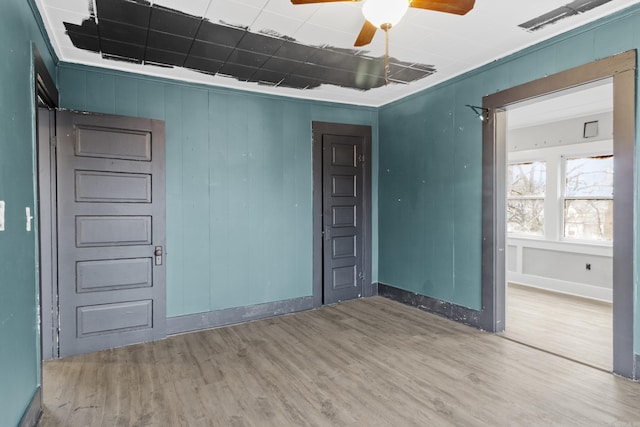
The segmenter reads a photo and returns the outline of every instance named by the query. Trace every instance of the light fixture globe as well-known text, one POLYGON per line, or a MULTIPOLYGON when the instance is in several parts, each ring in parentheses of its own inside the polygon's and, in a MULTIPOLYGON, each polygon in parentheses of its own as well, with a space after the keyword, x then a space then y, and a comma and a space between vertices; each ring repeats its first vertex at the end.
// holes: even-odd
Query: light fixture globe
POLYGON ((409 6, 409 0, 367 0, 362 9, 365 19, 378 28, 384 29, 383 25, 387 26, 387 29, 396 25, 402 18, 405 14, 409 6))

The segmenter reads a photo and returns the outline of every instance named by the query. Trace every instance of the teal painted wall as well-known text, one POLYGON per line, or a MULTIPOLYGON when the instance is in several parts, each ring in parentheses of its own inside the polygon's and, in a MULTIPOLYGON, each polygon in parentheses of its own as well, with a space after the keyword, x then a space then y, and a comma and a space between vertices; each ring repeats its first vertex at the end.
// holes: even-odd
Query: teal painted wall
POLYGON ((34 105, 32 63, 32 43, 36 44, 52 75, 55 76, 54 60, 49 53, 29 3, 23 0, 3 0, 0 16, 0 119, 0 200, 6 201, 6 230, 0 233, 0 426, 14 426, 19 422, 40 383, 39 335, 37 321, 38 300, 36 254, 36 234, 25 230, 25 207, 35 208, 34 141, 34 105))
MULTIPOLYGON (((640 6, 635 6, 610 17, 528 49, 384 107, 379 110, 379 282, 476 309, 481 309, 481 165, 482 124, 464 104, 481 105, 483 96, 624 51, 640 48, 640 6)), ((635 337, 636 353, 640 353, 640 301, 636 290, 636 320, 635 337)))
MULTIPOLYGON (((311 121, 324 121, 372 125, 374 132, 374 153, 377 153, 377 109, 290 99, 182 83, 61 63, 59 70, 61 105, 65 108, 166 120, 167 264, 167 312, 170 317, 310 296, 312 292, 312 184, 311 121)), ((374 266, 377 261, 374 241, 374 266)), ((374 197, 378 194, 374 183, 374 197)))

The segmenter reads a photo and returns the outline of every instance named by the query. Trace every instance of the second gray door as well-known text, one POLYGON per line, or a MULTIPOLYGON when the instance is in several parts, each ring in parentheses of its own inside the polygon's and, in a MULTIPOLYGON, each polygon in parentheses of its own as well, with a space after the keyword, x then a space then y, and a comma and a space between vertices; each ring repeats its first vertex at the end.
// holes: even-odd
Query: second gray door
POLYGON ((163 338, 166 320, 164 248, 165 244, 164 123, 154 120, 64 112, 57 114, 58 253, 59 353, 61 357, 163 338))
POLYGON ((324 303, 329 304, 362 297, 364 293, 365 275, 365 244, 363 223, 365 186, 364 182, 365 158, 363 152, 364 137, 358 136, 326 133, 322 135, 323 167, 323 251, 324 303))

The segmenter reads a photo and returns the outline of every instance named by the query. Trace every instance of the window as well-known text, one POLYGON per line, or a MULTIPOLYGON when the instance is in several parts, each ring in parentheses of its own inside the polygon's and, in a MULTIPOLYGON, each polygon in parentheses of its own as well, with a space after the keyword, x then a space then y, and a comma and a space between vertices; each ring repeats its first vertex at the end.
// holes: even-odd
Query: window
POLYGON ((613 156, 609 155, 584 157, 567 158, 565 162, 564 213, 564 237, 570 239, 605 241, 612 241, 613 237, 613 156))
POLYGON ((508 165, 507 199, 507 223, 508 233, 540 236, 544 236, 544 202, 546 187, 546 162, 538 161, 536 162, 529 162, 515 163, 508 165))

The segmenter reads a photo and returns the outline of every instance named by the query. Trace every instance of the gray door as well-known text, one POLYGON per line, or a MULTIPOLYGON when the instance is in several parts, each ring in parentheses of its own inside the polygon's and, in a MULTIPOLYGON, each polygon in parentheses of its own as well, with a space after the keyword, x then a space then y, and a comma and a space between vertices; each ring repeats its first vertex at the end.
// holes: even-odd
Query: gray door
POLYGON ((166 315, 165 298, 165 269, 164 128, 164 122, 145 119, 63 112, 57 114, 58 256, 59 352, 62 357, 162 338, 165 334, 166 315))
POLYGON ((323 165, 323 231, 324 235, 323 254, 323 275, 324 303, 329 304, 362 297, 364 293, 365 273, 364 255, 365 251, 365 241, 363 237, 363 222, 365 185, 364 174, 365 157, 363 153, 364 138, 360 136, 340 135, 326 133, 322 135, 323 165))

